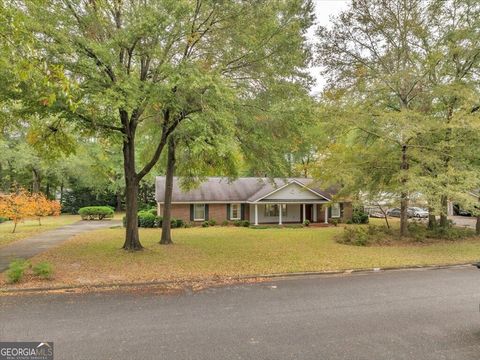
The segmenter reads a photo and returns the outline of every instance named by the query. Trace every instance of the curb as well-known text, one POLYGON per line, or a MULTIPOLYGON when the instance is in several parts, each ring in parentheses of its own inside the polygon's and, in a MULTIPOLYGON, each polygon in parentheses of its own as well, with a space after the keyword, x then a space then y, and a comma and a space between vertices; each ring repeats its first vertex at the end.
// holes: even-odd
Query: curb
MULTIPOLYGON (((329 271, 315 271, 284 273, 260 274, 224 277, 223 279, 240 280, 267 279, 280 279, 285 278, 308 277, 359 274, 365 274, 389 271, 424 270, 437 270, 455 268, 461 268, 475 266, 475 263, 462 263, 458 264, 423 265, 378 268, 365 268, 329 271)), ((118 288, 153 287, 155 286, 188 283, 192 283, 200 281, 213 281, 222 279, 222 277, 211 278, 180 280, 172 280, 131 283, 113 283, 85 285, 58 286, 46 287, 18 288, 6 288, 0 289, 0 294, 12 293, 43 292, 67 290, 78 290, 118 288)))

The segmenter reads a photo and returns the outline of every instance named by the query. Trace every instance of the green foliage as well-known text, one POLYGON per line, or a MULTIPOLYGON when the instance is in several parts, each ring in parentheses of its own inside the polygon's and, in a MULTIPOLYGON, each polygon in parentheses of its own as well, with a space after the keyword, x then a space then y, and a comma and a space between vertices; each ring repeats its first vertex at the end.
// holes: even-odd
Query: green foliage
POLYGON ((246 220, 244 220, 241 222, 241 226, 245 227, 249 227, 250 225, 250 221, 246 220))
POLYGON ((221 224, 223 226, 228 226, 229 225, 229 221, 227 220, 223 220, 221 224))
POLYGON ((9 219, 4 217, 0 217, 0 224, 9 220, 9 219))
POLYGON ((90 188, 83 187, 75 183, 76 184, 72 184, 72 188, 64 192, 62 199, 62 212, 66 213, 75 214, 79 213, 79 209, 84 207, 97 206, 104 206, 105 204, 113 208, 116 204, 115 194, 111 192, 107 191, 96 192, 90 188))
POLYGON ((303 225, 308 227, 310 225, 310 221, 307 219, 303 221, 303 225))
POLYGON ((181 219, 177 219, 173 218, 171 220, 171 228, 181 228, 185 226, 185 222, 181 219))
POLYGON ((400 243, 411 242, 429 242, 443 240, 459 240, 469 238, 475 236, 475 231, 471 229, 450 226, 444 227, 436 227, 431 229, 419 222, 409 222, 408 227, 409 238, 400 238, 398 229, 389 228, 384 225, 350 226, 345 227, 341 236, 335 240, 340 244, 359 246, 382 245, 388 245, 396 242, 400 243))
POLYGON ((217 223, 215 219, 209 219, 208 222, 209 222, 209 226, 215 226, 217 223))
POLYGON ((329 223, 334 225, 335 227, 339 225, 338 224, 340 223, 340 220, 337 218, 331 218, 330 220, 329 218, 329 223))
POLYGON ((23 259, 19 259, 12 261, 9 265, 7 272, 6 270, 7 281, 10 283, 16 283, 20 281, 23 277, 25 271, 30 267, 30 263, 27 261, 23 259))
POLYGON ((352 216, 351 223, 356 224, 365 224, 369 223, 369 217, 368 213, 364 212, 362 209, 358 208, 354 208, 352 214, 352 216))
POLYGON ((155 219, 155 227, 161 228, 162 226, 163 221, 163 217, 161 216, 156 216, 155 219))
POLYGON ((43 279, 49 279, 52 277, 53 273, 53 266, 48 262, 41 262, 37 264, 32 268, 34 275, 35 275, 43 279))
POLYGON ((210 225, 208 221, 203 221, 205 222, 202 222, 201 226, 205 228, 205 227, 209 227, 210 225))
POLYGON ((96 220, 94 219, 102 220, 106 218, 112 218, 114 214, 114 210, 110 207, 106 206, 87 206, 89 207, 84 207, 79 209, 78 212, 80 216, 81 216, 83 220, 96 220))
POLYGON ((152 228, 156 227, 156 215, 155 215, 148 211, 142 211, 138 212, 138 223, 139 227, 148 228, 152 228))
POLYGON ((233 225, 237 227, 243 226, 242 225, 242 221, 240 220, 235 220, 234 222, 233 220, 233 225))

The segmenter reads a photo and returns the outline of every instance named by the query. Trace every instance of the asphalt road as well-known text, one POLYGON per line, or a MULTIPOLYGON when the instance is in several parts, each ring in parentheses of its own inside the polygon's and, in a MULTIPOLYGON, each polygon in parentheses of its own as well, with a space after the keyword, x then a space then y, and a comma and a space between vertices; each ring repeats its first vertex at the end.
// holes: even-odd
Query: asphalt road
POLYGON ((177 295, 158 295, 147 292, 127 293, 123 292, 76 295, 72 294, 11 297, 0 297, 0 340, 5 341, 55 341, 55 359, 180 359, 377 359, 480 359, 480 271, 471 267, 452 269, 390 272, 283 280, 267 283, 212 289, 200 292, 177 295))

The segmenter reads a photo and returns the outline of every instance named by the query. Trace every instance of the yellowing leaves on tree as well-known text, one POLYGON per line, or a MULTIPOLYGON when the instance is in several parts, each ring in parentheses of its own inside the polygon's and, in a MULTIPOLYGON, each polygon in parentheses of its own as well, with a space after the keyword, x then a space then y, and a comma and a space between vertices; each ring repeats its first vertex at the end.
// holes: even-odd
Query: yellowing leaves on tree
POLYGON ((13 232, 15 232, 18 223, 28 218, 37 218, 41 226, 40 218, 46 216, 56 216, 60 215, 61 206, 59 201, 49 200, 41 193, 32 194, 24 189, 20 189, 12 193, 0 195, 0 216, 5 217, 13 221, 14 225, 13 232))

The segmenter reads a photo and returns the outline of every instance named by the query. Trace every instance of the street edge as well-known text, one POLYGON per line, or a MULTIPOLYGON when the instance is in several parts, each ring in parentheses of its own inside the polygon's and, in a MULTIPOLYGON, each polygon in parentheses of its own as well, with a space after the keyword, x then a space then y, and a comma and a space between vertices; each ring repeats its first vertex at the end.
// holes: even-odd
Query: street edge
POLYGON ((396 267, 374 268, 364 268, 330 271, 313 271, 286 273, 258 274, 253 275, 233 276, 216 277, 193 279, 171 280, 160 281, 140 282, 108 283, 85 285, 55 286, 47 287, 40 287, 22 288, 8 287, 0 289, 0 294, 34 292, 44 292, 68 290, 85 290, 126 288, 147 287, 206 281, 213 281, 225 279, 236 281, 260 279, 274 279, 305 277, 319 277, 337 275, 363 274, 376 273, 388 271, 417 270, 434 270, 475 266, 475 263, 468 262, 468 263, 451 264, 403 266, 396 267))

